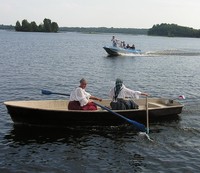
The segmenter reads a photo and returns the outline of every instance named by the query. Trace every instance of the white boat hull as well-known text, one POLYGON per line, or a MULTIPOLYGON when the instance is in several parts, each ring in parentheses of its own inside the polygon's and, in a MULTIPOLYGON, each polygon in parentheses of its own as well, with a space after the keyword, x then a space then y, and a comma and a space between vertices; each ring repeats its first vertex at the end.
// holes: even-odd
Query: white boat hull
POLYGON ((127 49, 123 48, 110 46, 109 47, 107 46, 102 47, 104 48, 104 49, 109 55, 114 56, 124 55, 131 54, 129 55, 134 54, 141 54, 141 50, 137 49, 125 48, 127 49))

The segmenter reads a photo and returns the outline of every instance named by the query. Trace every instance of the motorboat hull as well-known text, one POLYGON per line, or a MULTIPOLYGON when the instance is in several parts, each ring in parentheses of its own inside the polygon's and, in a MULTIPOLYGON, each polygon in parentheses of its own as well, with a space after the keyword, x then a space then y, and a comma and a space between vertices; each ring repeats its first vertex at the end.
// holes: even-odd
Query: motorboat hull
POLYGON ((135 54, 137 55, 141 54, 141 50, 128 48, 125 49, 125 48, 116 47, 110 46, 111 47, 105 46, 103 47, 106 52, 110 55, 112 56, 127 55, 131 55, 135 54))

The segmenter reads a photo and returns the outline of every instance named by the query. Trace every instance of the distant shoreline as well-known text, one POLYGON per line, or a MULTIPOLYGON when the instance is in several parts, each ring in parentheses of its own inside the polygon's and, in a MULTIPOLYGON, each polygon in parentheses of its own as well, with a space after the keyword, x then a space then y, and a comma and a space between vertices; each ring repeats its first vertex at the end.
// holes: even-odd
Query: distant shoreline
MULTIPOLYGON (((179 37, 196 38, 200 38, 200 30, 195 29, 187 27, 180 26, 175 24, 171 24, 161 23, 163 24, 158 24, 153 26, 153 27, 148 29, 138 28, 112 28, 114 27, 109 28, 105 27, 59 27, 58 32, 76 32, 92 34, 101 34, 105 33, 116 34, 121 34, 140 35, 156 36, 173 37, 179 37)), ((0 29, 5 30, 11 30, 15 31, 15 26, 9 25, 0 25, 0 29)))
MULTIPOLYGON (((125 34, 142 35, 147 35, 148 29, 144 29, 130 28, 115 28, 99 27, 59 27, 58 33, 59 32, 74 32, 91 33, 89 34, 98 33, 118 33, 125 34)), ((0 29, 5 30, 11 30, 15 31, 15 26, 9 25, 0 25, 0 29)))
POLYGON ((89 28, 85 27, 61 27, 60 26, 59 31, 72 32, 76 32, 91 33, 91 34, 96 33, 114 33, 112 34, 117 33, 124 34, 141 35, 147 35, 149 29, 145 29, 131 28, 116 28, 110 27, 112 28, 102 27, 87 27, 89 28))

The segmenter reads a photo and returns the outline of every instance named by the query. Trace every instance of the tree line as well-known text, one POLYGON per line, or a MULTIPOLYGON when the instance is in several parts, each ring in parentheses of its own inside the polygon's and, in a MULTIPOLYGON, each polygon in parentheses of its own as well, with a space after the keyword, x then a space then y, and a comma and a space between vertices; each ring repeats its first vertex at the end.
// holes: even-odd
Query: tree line
POLYGON ((12 25, 5 25, 1 24, 0 27, 0 29, 5 30, 13 30, 14 28, 14 26, 12 25))
POLYGON ((110 27, 112 28, 102 27, 58 27, 58 24, 55 22, 51 22, 51 20, 49 19, 44 19, 43 24, 38 25, 34 22, 29 23, 28 21, 24 19, 21 25, 19 21, 17 21, 15 26, 9 25, 0 25, 0 29, 4 29, 9 30, 16 29, 14 30, 18 31, 45 32, 59 32, 57 31, 64 32, 74 32, 95 33, 117 33, 143 35, 161 36, 176 37, 191 37, 200 38, 200 30, 187 27, 180 26, 176 24, 167 24, 165 23, 153 25, 153 27, 149 29, 125 28, 116 28, 110 27))
POLYGON ((56 22, 52 22, 50 21, 52 20, 44 18, 43 23, 39 25, 37 25, 35 21, 33 21, 29 23, 26 19, 22 20, 21 24, 18 20, 16 23, 15 28, 16 31, 31 32, 58 32, 59 28, 58 24, 56 22))
POLYGON ((148 29, 144 29, 130 28, 116 28, 110 27, 112 28, 102 27, 60 27, 59 29, 60 31, 71 32, 75 32, 92 33, 120 33, 125 34, 142 35, 147 35, 147 33, 148 29))
POLYGON ((158 24, 153 26, 153 27, 148 30, 148 35, 156 36, 160 36, 177 37, 191 37, 200 38, 200 30, 195 29, 187 27, 180 26, 176 24, 171 24, 161 23, 163 24, 158 24))

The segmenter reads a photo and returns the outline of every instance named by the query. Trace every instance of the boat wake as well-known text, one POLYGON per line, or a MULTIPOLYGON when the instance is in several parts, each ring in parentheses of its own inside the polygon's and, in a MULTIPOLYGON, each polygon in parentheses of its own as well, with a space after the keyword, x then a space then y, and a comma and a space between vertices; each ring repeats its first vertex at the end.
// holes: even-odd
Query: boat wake
POLYGON ((163 50, 155 51, 151 51, 136 53, 121 53, 118 55, 107 55, 110 57, 120 56, 121 57, 152 57, 169 56, 200 56, 200 51, 198 50, 185 50, 187 49, 181 50, 176 49, 173 49, 169 50, 163 50))
POLYGON ((187 51, 186 49, 182 50, 174 49, 170 49, 172 50, 168 50, 154 51, 149 51, 145 53, 146 55, 151 56, 159 56, 163 55, 172 56, 200 56, 200 51, 198 50, 193 50, 189 49, 187 51))
POLYGON ((141 57, 150 56, 144 52, 145 53, 139 53, 135 54, 137 53, 133 53, 125 54, 121 53, 119 56, 132 57, 141 57))
POLYGON ((199 50, 183 49, 185 50, 177 49, 171 49, 167 50, 163 50, 155 51, 151 51, 136 53, 119 53, 121 54, 117 56, 133 57, 148 57, 165 56, 200 56, 200 52, 199 50))

